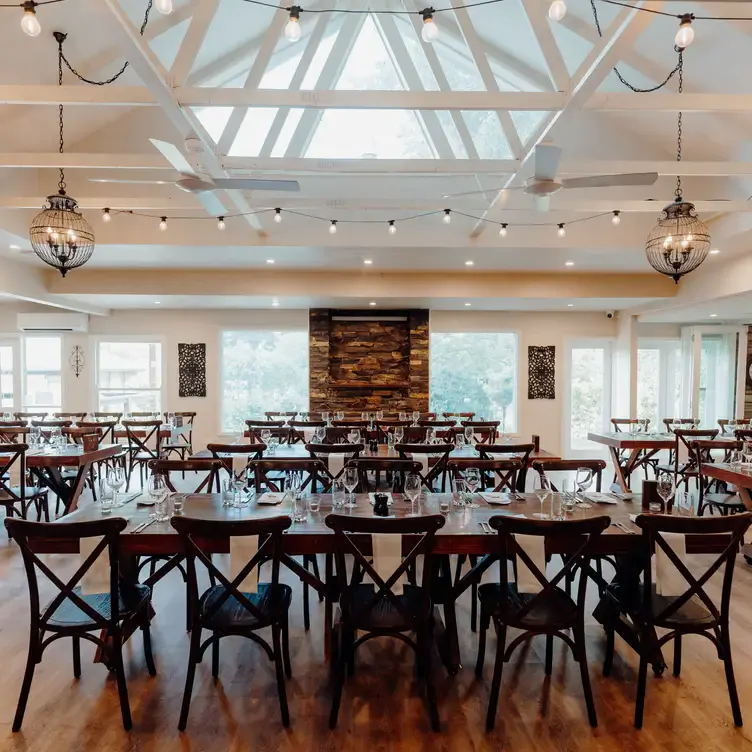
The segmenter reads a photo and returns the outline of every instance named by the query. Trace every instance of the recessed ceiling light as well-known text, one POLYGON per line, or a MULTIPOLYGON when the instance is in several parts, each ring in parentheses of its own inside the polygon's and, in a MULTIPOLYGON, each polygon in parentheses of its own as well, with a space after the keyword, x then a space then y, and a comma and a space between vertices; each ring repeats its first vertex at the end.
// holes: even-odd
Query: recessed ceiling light
POLYGON ((566 307, 574 307, 574 304, 570 303, 566 305, 568 306, 566 307))
POLYGON ((467 260, 465 263, 466 266, 470 267, 474 265, 474 262, 471 260, 467 260))
POLYGON ((154 301, 155 306, 156 305, 160 305, 161 303, 161 301, 154 301))
MULTIPOLYGON (((710 256, 711 255, 716 255, 720 253, 720 250, 718 249, 713 249, 709 251, 710 256)), ((11 247, 13 247, 12 245, 11 247)))
POLYGON ((372 301, 368 304, 371 306, 376 306, 376 301, 372 301))
POLYGON ((470 307, 472 304, 469 302, 465 302, 464 305, 466 307, 470 307))
POLYGON ((370 265, 373 263, 371 259, 364 259, 363 262, 366 265, 370 265))
POLYGON ((266 262, 268 264, 274 264, 275 262, 275 260, 273 259, 267 259, 266 262))
POLYGON ((713 313, 714 314, 709 314, 710 319, 711 318, 713 318, 717 317, 717 314, 713 313))
POLYGON ((572 261, 566 261, 565 264, 565 266, 570 267, 574 266, 574 262, 572 261))
POLYGON ((15 244, 12 244, 8 247, 12 250, 20 250, 20 246, 15 244))
POLYGON ((278 307, 279 305, 279 301, 275 299, 273 299, 271 305, 274 307, 278 307))

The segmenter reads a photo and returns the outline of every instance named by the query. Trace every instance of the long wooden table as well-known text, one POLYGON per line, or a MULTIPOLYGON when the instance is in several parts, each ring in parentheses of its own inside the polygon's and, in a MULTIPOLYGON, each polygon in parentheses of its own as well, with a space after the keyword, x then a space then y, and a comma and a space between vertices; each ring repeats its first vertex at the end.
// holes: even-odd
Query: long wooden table
MULTIPOLYGON (((742 502, 748 510, 752 511, 752 466, 733 466, 727 463, 702 463, 701 468, 701 473, 708 477, 716 479, 735 486, 742 502)), ((747 562, 752 565, 752 544, 747 543, 741 548, 747 562)))

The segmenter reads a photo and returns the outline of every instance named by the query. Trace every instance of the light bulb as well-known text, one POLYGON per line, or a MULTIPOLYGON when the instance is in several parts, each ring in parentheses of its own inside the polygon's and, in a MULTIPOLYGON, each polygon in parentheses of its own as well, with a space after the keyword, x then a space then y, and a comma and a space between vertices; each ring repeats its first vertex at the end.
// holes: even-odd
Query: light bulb
POLYGON ((617 226, 620 224, 620 212, 618 211, 613 211, 612 221, 612 225, 617 226))
POLYGON ((36 13, 33 6, 24 4, 24 13, 21 20, 21 27, 25 34, 31 37, 37 37, 41 32, 41 26, 36 16, 36 13))
POLYGON ((102 218, 103 222, 108 223, 111 221, 111 217, 109 208, 105 208, 103 211, 102 218))
POLYGON ((299 6, 291 6, 289 19, 284 29, 284 34, 287 39, 292 42, 298 41, 302 35, 302 30, 300 24, 299 15, 301 10, 299 6))
POLYGON ((563 223, 558 224, 558 231, 557 233, 559 238, 564 238, 566 235, 565 227, 563 223))
POLYGON ((274 222, 278 224, 281 223, 282 219, 281 210, 280 208, 275 208, 274 222))
POLYGON ((164 15, 170 15, 173 11, 173 4, 172 0, 155 0, 155 6, 158 12, 164 15))
POLYGON ((506 237, 507 235, 507 225, 506 223, 502 223, 499 233, 500 237, 506 237))
POLYGON ((222 231, 225 230, 226 225, 223 216, 218 217, 218 225, 217 223, 218 230, 222 231))
POLYGON ((337 220, 332 220, 330 224, 329 231, 330 234, 333 235, 337 233, 337 220))
POLYGON ((554 0, 549 7, 548 14, 550 19, 554 21, 561 21, 566 14, 567 8, 564 0, 554 0))
POLYGON ((445 209, 444 212, 443 220, 444 224, 450 224, 451 222, 451 210, 449 209, 445 209))
POLYGON ((426 43, 430 44, 439 36, 439 30, 433 19, 434 8, 427 8, 422 11, 423 21, 423 25, 421 33, 422 40, 426 43))
POLYGON ((684 14, 681 18, 680 26, 675 37, 675 44, 679 49, 684 49, 690 45, 694 38, 694 30, 692 27, 693 14, 684 14))
POLYGON ((394 220, 390 220, 389 223, 389 228, 388 230, 389 234, 394 235, 396 234, 397 230, 394 220))
POLYGON ((159 226, 160 231, 164 231, 163 232, 167 230, 167 218, 162 216, 159 226))

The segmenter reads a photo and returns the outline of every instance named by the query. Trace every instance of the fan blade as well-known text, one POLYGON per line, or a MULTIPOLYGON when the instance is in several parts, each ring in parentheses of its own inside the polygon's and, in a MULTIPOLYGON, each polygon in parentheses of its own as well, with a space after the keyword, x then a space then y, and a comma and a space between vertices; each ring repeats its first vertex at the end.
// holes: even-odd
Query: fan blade
POLYGON ((267 191, 296 192, 300 191, 300 186, 297 180, 270 180, 246 178, 218 178, 213 181, 217 188, 229 190, 258 190, 267 191))
POLYGON ((151 142, 177 171, 185 175, 196 175, 196 170, 190 164, 185 157, 177 147, 170 143, 154 139, 150 139, 151 142))
POLYGON ((534 159, 535 161, 535 167, 534 176, 536 179, 551 180, 555 179, 562 151, 561 148, 551 144, 539 144, 535 149, 534 159))
MULTIPOLYGON (((521 189, 523 186, 503 187, 481 190, 451 194, 446 194, 441 197, 445 199, 457 198, 476 195, 484 195, 489 201, 495 199, 498 193, 506 194, 509 191, 521 189)), ((503 195, 500 200, 503 200, 503 195)))
POLYGON ((550 207, 550 196, 546 195, 535 196, 535 203, 536 211, 541 212, 548 212, 550 207))
POLYGON ((211 191, 203 191, 194 194, 202 204, 209 215, 216 217, 225 216, 228 211, 220 199, 211 191))
POLYGON ((91 182, 105 184, 124 184, 147 185, 174 185, 174 181, 152 180, 138 180, 116 179, 94 178, 89 178, 88 181, 91 182))
POLYGON ((569 189, 574 188, 612 187, 621 186, 635 186, 652 185, 658 180, 658 173, 635 173, 631 174, 599 175, 586 177, 565 179, 561 181, 563 188, 569 189))

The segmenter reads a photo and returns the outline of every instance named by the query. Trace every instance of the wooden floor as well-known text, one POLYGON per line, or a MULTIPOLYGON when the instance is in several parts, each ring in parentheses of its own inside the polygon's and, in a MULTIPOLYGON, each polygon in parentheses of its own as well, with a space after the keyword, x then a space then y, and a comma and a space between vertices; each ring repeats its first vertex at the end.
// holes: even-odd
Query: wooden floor
MULTIPOLYGON (((488 735, 483 729, 495 641, 490 638, 485 677, 477 681, 473 671, 477 640, 469 628, 469 596, 460 601, 459 615, 464 666, 457 677, 448 677, 441 666, 435 666, 443 733, 430 732, 420 684, 414 678, 412 653, 401 643, 387 640, 373 641, 360 650, 356 674, 346 685, 337 731, 328 730, 329 674, 323 659, 321 607, 313 600, 311 632, 303 632, 300 588, 296 586, 291 615, 291 650, 294 677, 287 684, 292 723, 289 730, 280 724, 273 668, 257 646, 236 637, 222 643, 220 681, 213 685, 208 657, 198 670, 188 730, 179 735, 177 724, 189 642, 184 627, 185 589, 178 574, 159 582, 153 599, 157 613, 152 630, 158 676, 147 675, 139 634, 126 647, 126 669, 135 729, 128 734, 122 729, 114 680, 101 665, 92 665, 93 645, 82 643, 83 676, 73 679, 70 643, 54 643, 37 669, 22 733, 10 731, 26 656, 28 633, 28 596, 18 547, 8 542, 3 528, 0 538, 0 749, 22 752, 121 750, 198 752, 202 750, 412 750, 543 750, 673 750, 705 752, 752 749, 752 568, 739 559, 732 606, 732 641, 742 710, 749 725, 739 730, 733 727, 722 667, 710 643, 701 638, 686 639, 681 679, 649 677, 644 730, 637 732, 632 725, 636 672, 635 656, 617 639, 617 657, 611 678, 600 676, 604 645, 602 630, 594 623, 588 627, 588 654, 599 721, 598 729, 591 729, 587 722, 577 666, 562 645, 556 645, 553 677, 548 682, 543 674, 543 641, 524 646, 505 669, 496 730, 488 735)), ((73 557, 50 556, 56 569, 73 572, 73 557)))

